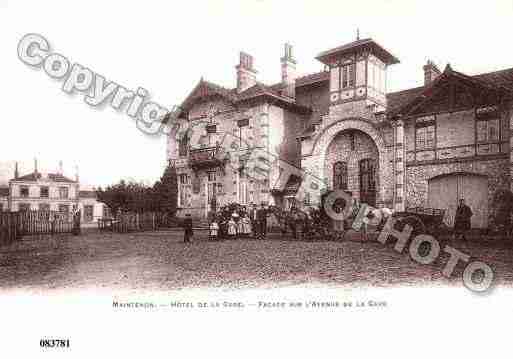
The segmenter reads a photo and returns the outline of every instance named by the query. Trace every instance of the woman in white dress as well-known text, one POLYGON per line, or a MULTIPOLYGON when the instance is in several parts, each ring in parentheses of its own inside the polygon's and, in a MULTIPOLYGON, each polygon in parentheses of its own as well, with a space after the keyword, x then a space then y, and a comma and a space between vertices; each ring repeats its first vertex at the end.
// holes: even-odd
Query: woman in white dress
POLYGON ((234 239, 237 233, 237 228, 236 230, 237 224, 232 217, 229 221, 228 224, 228 235, 230 239, 234 239))
POLYGON ((242 228, 242 233, 244 236, 245 237, 249 237, 252 231, 251 228, 251 224, 249 219, 246 214, 241 218, 242 228))

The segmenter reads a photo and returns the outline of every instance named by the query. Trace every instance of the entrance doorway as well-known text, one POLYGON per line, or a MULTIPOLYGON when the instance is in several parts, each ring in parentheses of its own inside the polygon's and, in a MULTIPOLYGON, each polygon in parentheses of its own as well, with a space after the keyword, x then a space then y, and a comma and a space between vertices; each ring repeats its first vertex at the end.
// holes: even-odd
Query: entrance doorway
POLYGON ((365 203, 371 206, 376 207, 376 160, 371 158, 368 158, 360 160, 359 165, 359 172, 360 194, 360 202, 365 203))

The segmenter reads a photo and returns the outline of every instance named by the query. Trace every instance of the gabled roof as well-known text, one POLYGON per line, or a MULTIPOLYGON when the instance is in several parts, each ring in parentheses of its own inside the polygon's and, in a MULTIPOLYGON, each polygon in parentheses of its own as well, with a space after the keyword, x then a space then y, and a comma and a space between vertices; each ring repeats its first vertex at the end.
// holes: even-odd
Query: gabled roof
MULTIPOLYGON (((282 84, 277 84, 270 86, 258 82, 253 86, 239 93, 234 89, 228 89, 213 83, 201 79, 182 104, 180 109, 182 114, 190 109, 196 100, 203 99, 214 96, 218 96, 225 99, 231 104, 236 105, 243 102, 260 98, 266 98, 283 107, 292 109, 301 113, 310 113, 311 109, 307 107, 297 104, 294 99, 282 94, 282 84)), ((166 116, 163 120, 164 124, 167 120, 166 116)))
POLYGON ((354 53, 358 51, 366 49, 371 50, 374 54, 388 65, 393 64, 399 63, 399 60, 389 52, 372 39, 368 38, 366 39, 356 40, 356 41, 322 52, 315 58, 324 63, 328 63, 330 59, 354 53))
MULTIPOLYGON (((21 176, 16 179, 11 179, 11 181, 23 181, 34 182, 43 179, 42 173, 38 172, 32 172, 32 173, 22 176, 21 176)), ((61 182, 76 183, 76 181, 72 180, 61 174, 49 173, 48 172, 47 176, 50 181, 57 182, 61 182)))
POLYGON ((231 103, 234 103, 237 99, 237 95, 235 91, 223 87, 208 81, 204 81, 203 77, 182 103, 181 108, 186 111, 189 110, 192 105, 197 99, 209 97, 214 96, 219 96, 225 99, 231 103))
POLYGON ((387 112, 389 117, 401 114, 407 114, 422 104, 441 86, 452 78, 472 86, 477 89, 493 98, 497 98, 505 94, 513 95, 513 69, 504 70, 497 72, 471 76, 453 70, 450 65, 447 65, 443 73, 434 80, 429 85, 399 92, 387 94, 388 105, 387 112))

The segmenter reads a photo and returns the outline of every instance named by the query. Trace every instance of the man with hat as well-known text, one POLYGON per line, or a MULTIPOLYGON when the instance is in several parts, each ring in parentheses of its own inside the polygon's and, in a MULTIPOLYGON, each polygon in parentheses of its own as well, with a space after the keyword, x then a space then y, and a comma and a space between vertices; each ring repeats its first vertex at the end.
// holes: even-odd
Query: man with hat
POLYGON ((257 211, 256 215, 258 223, 259 230, 258 231, 258 235, 259 235, 261 239, 265 239, 267 232, 267 215, 268 217, 267 211, 266 204, 265 202, 261 202, 261 206, 257 211))
POLYGON ((256 238, 258 237, 259 231, 259 225, 257 217, 257 207, 255 203, 251 203, 251 207, 249 213, 249 218, 251 222, 251 228, 253 233, 253 237, 256 238))

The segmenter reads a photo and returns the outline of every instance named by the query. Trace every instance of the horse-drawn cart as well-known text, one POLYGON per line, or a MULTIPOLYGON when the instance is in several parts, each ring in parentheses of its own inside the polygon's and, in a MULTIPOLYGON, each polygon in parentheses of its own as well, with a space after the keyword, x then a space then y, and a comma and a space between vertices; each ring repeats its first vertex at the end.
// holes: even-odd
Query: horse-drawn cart
POLYGON ((396 212, 392 216, 397 220, 396 225, 401 228, 406 224, 410 225, 413 229, 412 233, 415 235, 422 234, 427 234, 437 237, 445 228, 444 218, 445 216, 445 210, 441 209, 418 207, 408 208, 404 211, 396 212))

